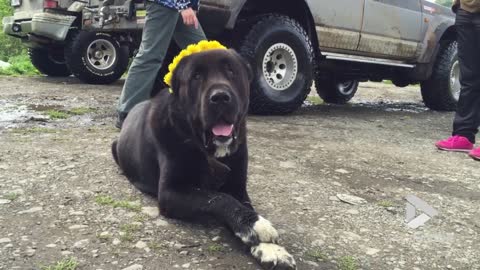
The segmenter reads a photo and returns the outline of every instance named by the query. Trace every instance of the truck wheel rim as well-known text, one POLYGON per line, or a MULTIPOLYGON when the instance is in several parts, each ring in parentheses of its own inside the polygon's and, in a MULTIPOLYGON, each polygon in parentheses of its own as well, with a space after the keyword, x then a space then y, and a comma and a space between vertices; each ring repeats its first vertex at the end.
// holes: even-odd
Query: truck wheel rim
POLYGON ((291 47, 286 44, 282 43, 278 43, 271 46, 267 51, 263 59, 262 68, 263 74, 266 81, 271 88, 278 91, 282 91, 288 89, 294 82, 297 76, 298 70, 298 64, 297 59, 295 53, 291 47))
POLYGON ((460 94, 461 87, 460 82, 460 68, 458 60, 453 63, 450 73, 450 89, 454 98, 458 101, 460 94))
POLYGON ((340 94, 347 96, 351 94, 354 90, 353 86, 354 82, 355 81, 349 80, 351 81, 347 81, 341 82, 337 84, 337 88, 340 94))
POLYGON ((116 60, 116 51, 114 45, 110 41, 103 39, 99 39, 94 41, 88 46, 87 51, 87 55, 88 63, 93 67, 99 70, 105 70, 111 68, 114 64, 116 60))

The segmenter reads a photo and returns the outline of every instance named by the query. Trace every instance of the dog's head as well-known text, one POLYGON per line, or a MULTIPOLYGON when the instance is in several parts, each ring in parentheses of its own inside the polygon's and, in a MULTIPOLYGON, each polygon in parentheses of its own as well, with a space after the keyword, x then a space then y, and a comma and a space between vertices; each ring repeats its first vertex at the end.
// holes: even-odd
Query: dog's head
POLYGON ((201 142, 209 154, 219 157, 224 157, 234 152, 245 137, 245 119, 248 111, 249 99, 249 87, 252 76, 250 68, 245 60, 233 50, 210 50, 204 52, 193 54, 182 59, 174 71, 172 79, 172 88, 175 101, 176 110, 185 113, 184 117, 191 129, 191 133, 197 141, 201 142))

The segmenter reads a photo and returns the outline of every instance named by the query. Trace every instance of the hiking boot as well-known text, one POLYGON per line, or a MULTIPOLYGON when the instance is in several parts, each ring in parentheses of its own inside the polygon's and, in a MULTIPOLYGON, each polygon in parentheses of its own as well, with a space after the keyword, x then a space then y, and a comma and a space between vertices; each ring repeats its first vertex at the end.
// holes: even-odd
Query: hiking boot
POLYGON ((452 136, 445 140, 438 141, 435 145, 438 149, 448 151, 464 152, 468 152, 472 150, 474 145, 465 137, 457 135, 453 136, 452 136))
POLYGON ((469 156, 476 160, 479 160, 480 162, 480 147, 479 147, 477 148, 476 148, 472 150, 469 152, 469 156))
POLYGON ((128 114, 127 113, 123 113, 121 112, 117 114, 117 119, 115 125, 116 128, 121 129, 124 121, 126 118, 128 114))

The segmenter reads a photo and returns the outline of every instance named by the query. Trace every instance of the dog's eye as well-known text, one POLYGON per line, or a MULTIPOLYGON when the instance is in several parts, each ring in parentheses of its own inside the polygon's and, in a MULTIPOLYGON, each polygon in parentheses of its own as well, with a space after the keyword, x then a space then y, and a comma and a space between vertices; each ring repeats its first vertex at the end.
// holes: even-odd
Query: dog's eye
POLYGON ((202 77, 201 73, 197 72, 196 71, 193 75, 193 79, 196 80, 200 80, 202 77))

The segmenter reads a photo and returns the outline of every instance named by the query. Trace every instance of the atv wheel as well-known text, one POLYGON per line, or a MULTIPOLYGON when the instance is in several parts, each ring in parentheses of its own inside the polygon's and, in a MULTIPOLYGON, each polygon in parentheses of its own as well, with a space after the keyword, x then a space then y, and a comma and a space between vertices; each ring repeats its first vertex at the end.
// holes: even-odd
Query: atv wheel
POLYGON ((43 74, 54 77, 66 77, 72 74, 67 67, 65 60, 63 48, 54 47, 49 49, 45 48, 33 48, 28 51, 30 58, 31 62, 35 68, 43 74))
POLYGON ((72 37, 65 50, 66 61, 68 66, 74 75, 84 82, 91 84, 108 84, 116 81, 122 76, 128 67, 129 55, 129 50, 127 46, 121 46, 118 41, 109 34, 105 33, 91 32, 81 31, 72 37))
POLYGON ((257 114, 284 114, 292 112, 301 106, 310 91, 313 75, 313 50, 311 42, 306 32, 298 22, 291 18, 283 15, 270 14, 261 17, 252 23, 252 27, 247 31, 244 39, 239 46, 239 51, 248 61, 251 65, 254 73, 254 78, 251 86, 250 101, 250 112, 257 114))
POLYGON ((451 41, 441 45, 441 47, 431 76, 428 80, 421 82, 421 91, 424 103, 430 109, 442 111, 455 111, 460 94, 460 69, 457 52, 457 44, 455 41, 451 41))

